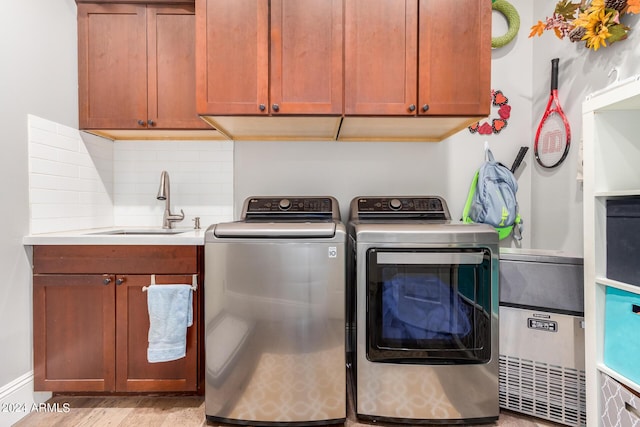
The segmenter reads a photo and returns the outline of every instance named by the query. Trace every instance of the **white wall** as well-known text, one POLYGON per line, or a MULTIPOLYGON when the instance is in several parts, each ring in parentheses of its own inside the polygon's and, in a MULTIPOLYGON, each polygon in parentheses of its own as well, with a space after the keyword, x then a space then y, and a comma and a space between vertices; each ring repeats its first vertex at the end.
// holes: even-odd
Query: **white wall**
MULTIPOLYGON (((534 165, 532 180, 532 225, 536 231, 533 237, 532 247, 561 250, 582 255, 583 243, 582 185, 576 179, 582 130, 582 103, 587 95, 614 83, 617 78, 621 80, 640 73, 640 15, 624 17, 623 22, 632 27, 628 39, 600 49, 596 52, 586 49, 583 44, 557 39, 552 32, 546 32, 541 38, 529 39, 533 46, 533 84, 532 111, 535 128, 547 104, 550 85, 550 60, 559 57, 559 88, 560 100, 570 122, 572 133, 572 143, 568 158, 558 168, 547 170, 534 165), (610 71, 615 68, 619 71, 609 76, 610 71)), ((551 0, 538 0, 534 2, 534 16, 530 24, 524 23, 521 37, 536 20, 543 20, 553 12, 556 2, 551 0)))
MULTIPOLYGON (((31 273, 28 253, 22 245, 22 238, 29 230, 27 140, 27 114, 34 114, 70 126, 77 127, 78 114, 77 99, 77 62, 76 5, 74 0, 3 2, 0 17, 0 53, 2 57, 0 69, 0 122, 2 131, 0 165, 0 197, 3 216, 3 230, 0 242, 0 270, 4 276, 0 286, 0 345, 2 349, 2 362, 0 366, 0 402, 10 390, 18 389, 26 377, 27 383, 32 367, 31 273)), ((1 412, 0 424, 7 425, 16 414, 1 412)), ((27 390, 30 399, 32 393, 27 390)))

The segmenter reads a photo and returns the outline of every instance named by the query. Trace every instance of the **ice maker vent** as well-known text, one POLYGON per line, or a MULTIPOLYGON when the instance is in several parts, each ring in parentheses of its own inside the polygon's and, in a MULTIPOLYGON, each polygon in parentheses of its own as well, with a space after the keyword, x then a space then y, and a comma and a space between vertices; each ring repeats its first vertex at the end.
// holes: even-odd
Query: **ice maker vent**
POLYGON ((551 365, 544 363, 501 354, 499 358, 499 399, 500 407, 507 409, 571 426, 586 426, 585 371, 551 365))

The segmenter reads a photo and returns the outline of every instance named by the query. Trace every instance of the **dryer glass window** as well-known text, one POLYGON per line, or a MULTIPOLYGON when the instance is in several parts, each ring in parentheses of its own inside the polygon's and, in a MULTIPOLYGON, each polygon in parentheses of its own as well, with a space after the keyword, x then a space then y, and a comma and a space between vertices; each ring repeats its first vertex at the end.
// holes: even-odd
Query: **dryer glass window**
POLYGON ((372 249, 368 252, 367 303, 367 359, 378 362, 436 364, 461 363, 486 363, 490 358, 491 326, 491 255, 487 248, 461 249, 372 249))

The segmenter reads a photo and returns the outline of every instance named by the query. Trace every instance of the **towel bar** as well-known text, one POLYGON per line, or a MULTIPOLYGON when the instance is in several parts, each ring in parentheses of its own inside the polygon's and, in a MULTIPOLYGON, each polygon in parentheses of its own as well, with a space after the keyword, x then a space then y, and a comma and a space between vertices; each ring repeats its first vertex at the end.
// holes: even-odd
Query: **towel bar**
MULTIPOLYGON (((151 274, 151 282, 149 286, 143 286, 142 289, 143 292, 146 292, 149 287, 152 286, 156 285, 156 283, 155 274, 151 274)), ((192 277, 192 281, 191 288, 194 291, 196 291, 198 287, 197 282, 198 275, 194 274, 192 277)))

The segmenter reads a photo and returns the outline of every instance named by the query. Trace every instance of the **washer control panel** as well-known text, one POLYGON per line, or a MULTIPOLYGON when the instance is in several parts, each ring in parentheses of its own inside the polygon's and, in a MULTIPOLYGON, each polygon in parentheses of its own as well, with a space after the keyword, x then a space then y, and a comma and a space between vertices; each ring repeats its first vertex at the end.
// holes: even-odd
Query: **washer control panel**
POLYGON ((248 202, 246 209, 246 214, 257 213, 261 214, 276 213, 280 214, 284 212, 301 213, 332 213, 332 201, 330 198, 318 197, 303 197, 297 198, 279 197, 267 198, 251 198, 248 202))

